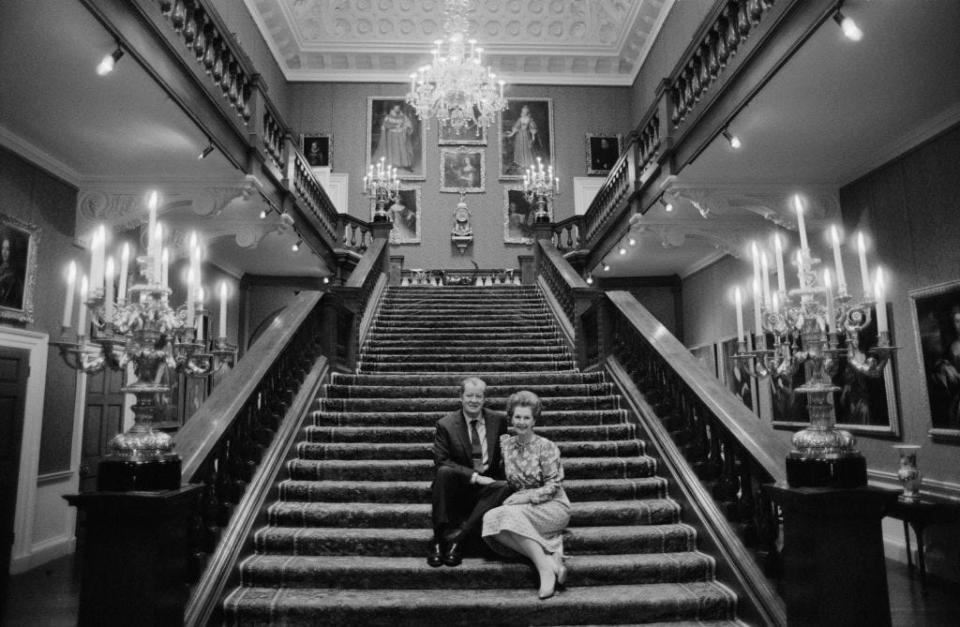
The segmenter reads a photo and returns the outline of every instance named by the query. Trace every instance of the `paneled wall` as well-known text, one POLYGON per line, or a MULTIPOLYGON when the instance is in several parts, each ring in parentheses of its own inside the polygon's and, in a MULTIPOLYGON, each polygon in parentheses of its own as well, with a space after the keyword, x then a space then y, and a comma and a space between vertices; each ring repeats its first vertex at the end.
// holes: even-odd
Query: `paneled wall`
MULTIPOLYGON (((519 182, 498 180, 499 142, 495 132, 490 135, 485 152, 487 174, 485 193, 467 194, 465 200, 472 215, 473 245, 462 257, 450 243, 450 231, 454 224, 453 212, 458 200, 458 194, 439 192, 440 171, 437 127, 435 121, 426 132, 426 181, 410 181, 422 187, 421 245, 395 245, 390 253, 403 256, 406 268, 471 268, 471 258, 482 268, 518 268, 517 255, 531 255, 532 247, 504 243, 504 189, 519 182)), ((361 194, 362 178, 366 168, 367 100, 369 96, 403 98, 408 88, 407 84, 294 84, 291 88, 292 115, 290 122, 297 132, 333 133, 333 171, 349 173, 349 212, 369 220, 370 201, 361 194)), ((573 194, 572 177, 586 174, 585 133, 624 133, 631 125, 628 88, 518 86, 507 86, 507 97, 551 98, 554 114, 555 167, 561 179, 561 196, 556 204, 555 217, 560 219, 573 215, 573 194)))

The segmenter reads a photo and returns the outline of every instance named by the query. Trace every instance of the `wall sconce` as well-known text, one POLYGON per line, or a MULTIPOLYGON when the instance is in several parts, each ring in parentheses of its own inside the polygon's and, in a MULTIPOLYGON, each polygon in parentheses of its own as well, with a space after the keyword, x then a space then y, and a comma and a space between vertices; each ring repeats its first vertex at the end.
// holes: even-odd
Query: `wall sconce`
POLYGON ((302 243, 302 239, 298 239, 291 247, 292 252, 298 252, 302 243))
POLYGON ((214 146, 208 137, 208 144, 202 151, 198 156, 198 160, 203 160, 212 153, 214 149, 214 146))
POLYGON ((101 76, 105 76, 113 71, 116 63, 124 54, 118 43, 117 48, 111 53, 103 57, 96 69, 97 74, 101 76))
POLYGON ((723 137, 727 140, 732 149, 741 149, 742 143, 738 136, 731 134, 728 128, 724 128, 722 132, 723 137))
POLYGON ((863 34, 862 30, 857 25, 852 18, 844 15, 841 11, 842 2, 838 2, 836 9, 832 17, 836 23, 840 26, 843 32, 844 36, 853 41, 861 41, 863 34))
POLYGON ((593 285, 594 281, 593 276, 592 278, 592 273, 588 273, 585 279, 585 282, 589 285, 593 285))
POLYGON ((608 272, 610 269, 610 265, 605 260, 602 267, 604 272, 608 272))

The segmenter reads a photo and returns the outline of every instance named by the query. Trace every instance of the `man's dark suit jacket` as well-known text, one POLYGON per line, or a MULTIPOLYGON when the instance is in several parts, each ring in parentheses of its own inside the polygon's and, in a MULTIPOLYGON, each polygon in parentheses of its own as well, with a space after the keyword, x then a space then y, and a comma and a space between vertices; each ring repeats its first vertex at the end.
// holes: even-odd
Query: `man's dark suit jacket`
MULTIPOLYGON (((446 415, 437 421, 435 441, 433 451, 436 466, 447 466, 463 474, 466 480, 470 479, 474 472, 472 458, 472 448, 462 408, 446 415)), ((489 462, 485 475, 495 479, 505 479, 503 461, 500 449, 500 436, 507 433, 507 422, 504 414, 483 408, 482 413, 485 425, 489 462)))

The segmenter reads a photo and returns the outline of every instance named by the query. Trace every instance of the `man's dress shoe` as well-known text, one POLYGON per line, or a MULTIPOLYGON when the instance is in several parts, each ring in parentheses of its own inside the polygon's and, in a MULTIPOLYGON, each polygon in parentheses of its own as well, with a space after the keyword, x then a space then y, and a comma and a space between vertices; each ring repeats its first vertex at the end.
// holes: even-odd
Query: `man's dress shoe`
POLYGON ((440 567, 444 562, 444 554, 442 548, 441 540, 435 539, 431 541, 430 548, 430 552, 427 558, 428 565, 432 567, 440 567))
POLYGON ((453 567, 462 564, 462 540, 456 540, 451 542, 447 550, 443 556, 443 563, 447 566, 453 567))

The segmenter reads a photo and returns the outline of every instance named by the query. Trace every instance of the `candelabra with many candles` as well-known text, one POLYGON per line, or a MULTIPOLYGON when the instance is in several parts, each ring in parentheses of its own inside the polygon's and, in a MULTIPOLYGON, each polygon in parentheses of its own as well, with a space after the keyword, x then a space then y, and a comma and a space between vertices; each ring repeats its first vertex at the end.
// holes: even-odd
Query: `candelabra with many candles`
POLYGON ((792 487, 858 487, 866 484, 866 462, 856 448, 854 435, 836 427, 836 416, 832 397, 839 389, 831 379, 838 371, 841 356, 846 356, 846 367, 853 368, 857 376, 880 377, 895 348, 890 343, 885 298, 885 283, 882 270, 878 267, 872 282, 868 271, 863 234, 856 237, 863 292, 858 300, 848 293, 840 247, 840 232, 835 226, 830 229, 836 284, 829 269, 817 272, 821 261, 813 256, 808 245, 803 205, 799 195, 793 198, 801 243, 795 257, 798 287, 787 291, 784 271, 783 244, 778 235, 773 238, 778 286, 774 292, 769 284, 769 258, 755 243, 751 244, 753 261, 753 296, 756 345, 751 350, 743 323, 743 298, 739 288, 735 289, 738 342, 738 353, 735 357, 752 377, 773 377, 789 381, 803 368, 805 383, 792 391, 806 396, 809 425, 792 437, 792 449, 787 458, 787 480, 792 487), (872 322, 872 310, 876 310, 878 345, 865 352, 859 349, 861 332, 872 322), (772 336, 772 345, 767 345, 767 337, 772 336), (840 346, 840 337, 845 339, 845 347, 840 346))
MULTIPOLYGON (((111 453, 101 461, 98 471, 98 489, 115 491, 177 489, 180 485, 180 457, 174 453, 171 434, 156 429, 157 414, 163 410, 158 401, 171 390, 165 380, 179 372, 192 377, 208 377, 235 358, 236 349, 226 338, 226 283, 220 284, 219 336, 211 341, 204 338, 204 319, 207 315, 201 284, 201 251, 195 234, 191 236, 186 302, 175 309, 169 302, 169 249, 163 247, 163 225, 157 221, 158 195, 153 191, 148 200, 149 215, 146 254, 134 258, 138 269, 132 286, 127 287, 131 248, 125 243, 121 252, 119 273, 115 274, 114 259, 106 255, 107 231, 102 225, 96 229, 91 240, 89 276, 80 277, 79 302, 75 340, 56 343, 63 359, 70 367, 88 374, 95 374, 107 368, 122 371, 124 384, 121 391, 135 395, 133 427, 113 438, 110 444, 111 453), (129 369, 135 380, 129 380, 129 369)), ((64 339, 72 330, 77 267, 73 261, 68 268, 67 294, 62 321, 64 339)))
POLYGON ((374 199, 375 203, 374 222, 388 221, 389 217, 386 211, 386 206, 398 199, 400 183, 397 168, 385 163, 385 159, 383 156, 376 165, 370 164, 363 180, 363 194, 374 199))
POLYGON ((537 157, 537 165, 528 167, 524 174, 523 183, 523 190, 526 200, 535 205, 535 222, 540 223, 550 222, 550 216, 547 207, 553 198, 560 195, 559 186, 559 177, 554 176, 553 166, 544 167, 541 157, 537 157))

